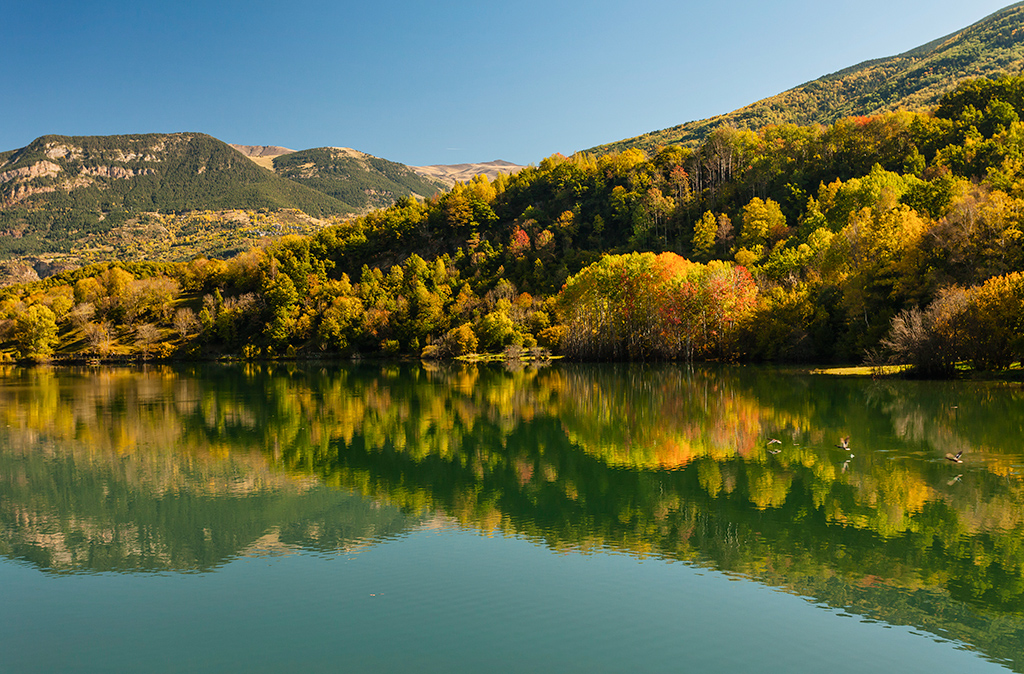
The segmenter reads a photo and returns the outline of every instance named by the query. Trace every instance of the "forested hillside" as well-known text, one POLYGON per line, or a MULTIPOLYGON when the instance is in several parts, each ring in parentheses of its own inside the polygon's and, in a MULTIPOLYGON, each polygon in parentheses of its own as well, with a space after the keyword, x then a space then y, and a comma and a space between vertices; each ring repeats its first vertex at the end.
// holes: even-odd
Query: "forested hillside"
POLYGON ((480 177, 426 201, 406 198, 389 207, 303 237, 289 237, 225 261, 204 259, 159 267, 108 265, 91 267, 4 291, 0 312, 8 353, 28 357, 117 354, 291 356, 375 354, 441 357, 479 351, 552 350, 577 358, 651 359, 656 358, 833 362, 900 360, 934 374, 950 374, 959 363, 981 368, 1005 368, 1024 356, 1024 123, 1024 78, 968 80, 928 112, 896 112, 841 119, 828 126, 773 125, 756 132, 722 127, 695 148, 668 146, 649 153, 636 149, 602 155, 553 156, 512 176, 480 177))
POLYGON ((969 27, 896 56, 868 61, 826 76, 720 116, 692 122, 593 148, 591 152, 619 151, 632 147, 650 150, 660 145, 679 143, 693 146, 703 140, 715 129, 723 125, 757 130, 771 124, 831 124, 845 116, 870 115, 899 110, 926 110, 937 104, 942 96, 967 79, 1020 72, 1024 66, 1024 3, 1017 3, 991 15, 969 27))
POLYGON ((398 198, 413 195, 428 197, 438 192, 441 185, 425 179, 406 166, 347 148, 317 148, 276 156, 273 161, 274 170, 278 175, 326 194, 350 206, 355 210, 386 207, 394 203, 398 198))

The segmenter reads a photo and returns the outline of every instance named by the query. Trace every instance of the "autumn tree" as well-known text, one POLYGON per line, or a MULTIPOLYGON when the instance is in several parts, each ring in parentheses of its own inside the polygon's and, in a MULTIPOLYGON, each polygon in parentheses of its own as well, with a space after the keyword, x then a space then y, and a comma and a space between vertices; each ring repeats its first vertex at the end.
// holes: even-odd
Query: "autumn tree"
POLYGON ((778 203, 770 199, 766 200, 755 197, 742 209, 742 226, 739 242, 744 247, 751 248, 784 238, 787 231, 786 219, 778 203))
POLYGON ((606 256, 569 279, 560 296, 561 311, 567 329, 562 346, 571 356, 600 359, 701 358, 727 355, 736 328, 752 310, 757 291, 752 277, 745 269, 721 262, 704 265, 688 261, 675 254, 632 253, 628 255, 606 256))
POLYGON ((14 337, 17 344, 20 357, 35 360, 45 360, 52 356, 57 340, 58 329, 55 315, 51 309, 41 304, 33 304, 15 318, 14 337))
POLYGON ((718 221, 714 214, 710 211, 706 211, 699 221, 695 224, 692 246, 695 255, 707 259, 710 255, 714 245, 718 231, 718 221))

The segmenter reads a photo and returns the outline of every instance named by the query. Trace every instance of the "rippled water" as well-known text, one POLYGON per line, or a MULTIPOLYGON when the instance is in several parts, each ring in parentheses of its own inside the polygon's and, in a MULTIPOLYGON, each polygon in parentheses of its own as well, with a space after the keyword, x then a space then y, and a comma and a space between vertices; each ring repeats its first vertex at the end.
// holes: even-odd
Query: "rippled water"
POLYGON ((540 369, 366 365, 310 367, 225 366, 186 369, 6 370, 0 380, 0 652, 9 671, 437 671, 944 671, 1024 670, 1024 482, 1024 391, 1017 385, 829 379, 748 368, 689 369, 675 366, 556 366, 540 369))

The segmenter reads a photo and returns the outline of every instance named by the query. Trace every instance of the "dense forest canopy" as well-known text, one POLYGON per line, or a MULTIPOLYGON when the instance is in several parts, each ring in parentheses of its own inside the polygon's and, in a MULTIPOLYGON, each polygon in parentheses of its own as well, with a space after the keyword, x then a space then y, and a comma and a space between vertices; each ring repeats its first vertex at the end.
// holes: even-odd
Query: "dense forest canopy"
POLYGON ((948 373, 961 361, 980 367, 1005 367, 1021 359, 1024 294, 1024 123, 1024 78, 1005 76, 967 81, 928 112, 903 111, 841 119, 830 125, 773 125, 756 132, 720 126, 696 149, 671 144, 648 153, 635 148, 604 155, 552 156, 511 176, 474 179, 426 200, 404 197, 391 206, 305 236, 288 237, 224 261, 201 258, 153 271, 128 265, 99 265, 4 291, 0 314, 9 351, 24 357, 63 355, 243 353, 247 355, 404 354, 440 357, 478 351, 562 349, 578 357, 760 359, 828 362, 894 358, 933 373, 948 373), (654 293, 661 323, 640 322, 625 301, 639 295, 576 292, 601 273, 656 278, 635 286, 654 293), (637 253, 654 253, 661 271, 637 253))

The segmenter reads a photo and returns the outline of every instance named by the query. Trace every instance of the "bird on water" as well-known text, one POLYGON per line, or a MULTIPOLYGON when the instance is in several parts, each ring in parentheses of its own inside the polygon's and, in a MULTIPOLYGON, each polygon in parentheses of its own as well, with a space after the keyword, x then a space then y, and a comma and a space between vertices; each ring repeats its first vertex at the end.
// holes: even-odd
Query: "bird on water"
MULTIPOLYGON (((840 444, 834 446, 845 451, 850 451, 849 440, 851 436, 846 436, 840 439, 840 444)), ((850 462, 854 458, 854 454, 851 452, 848 459, 844 463, 842 467, 842 472, 845 473, 848 469, 850 462)))

